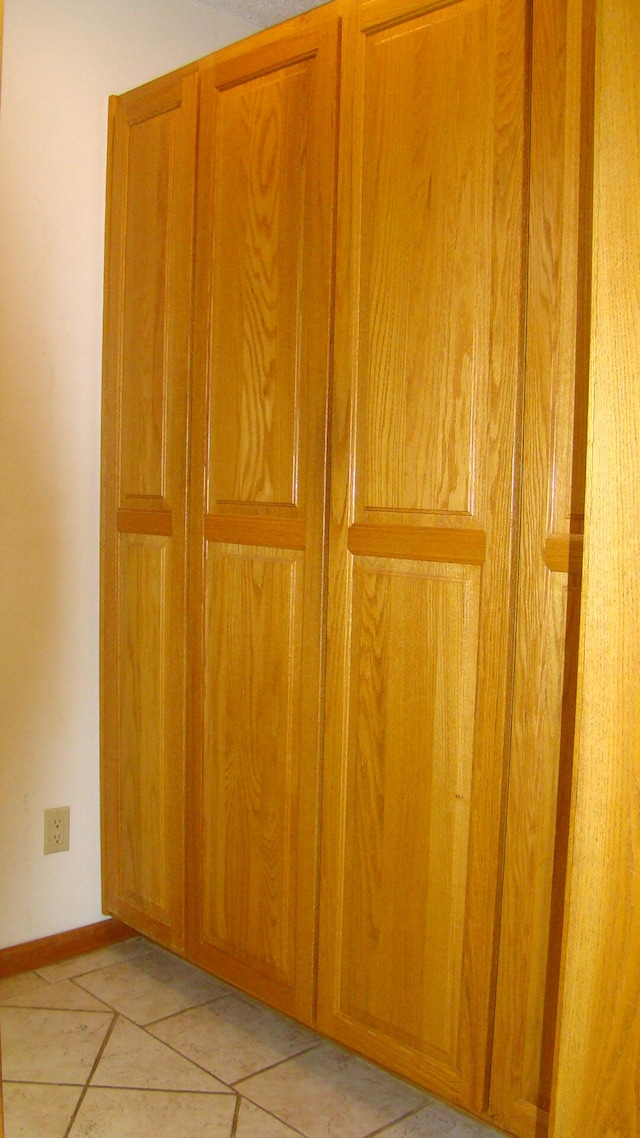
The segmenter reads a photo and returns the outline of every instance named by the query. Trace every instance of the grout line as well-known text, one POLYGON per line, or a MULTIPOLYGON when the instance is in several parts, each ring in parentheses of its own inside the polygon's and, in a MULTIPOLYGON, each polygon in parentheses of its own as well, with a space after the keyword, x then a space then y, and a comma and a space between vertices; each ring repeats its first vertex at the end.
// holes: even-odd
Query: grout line
POLYGON ((22 1004, 4 1003, 0 1005, 0 1013, 4 1010, 33 1011, 37 1011, 51 1013, 66 1013, 88 1015, 94 1015, 117 1014, 111 1006, 105 1004, 100 1008, 61 1007, 39 1004, 22 1004))
POLYGON ((284 1064, 311 1052, 320 1047, 326 1041, 322 1040, 317 1042, 300 1050, 290 1054, 270 1064, 238 1079, 229 1085, 235 1089, 251 1079, 257 1076, 273 1070, 284 1064))
MULTIPOLYGON (((160 1043, 179 1057, 183 1059, 210 1077, 215 1079, 228 1087, 232 1093, 241 1093, 234 1090, 237 1085, 255 1076, 269 1071, 285 1062, 292 1060, 315 1049, 324 1041, 320 1040, 298 1052, 290 1054, 263 1068, 259 1068, 247 1075, 243 1076, 234 1083, 227 1082, 219 1075, 214 1073, 196 1060, 191 1058, 170 1043, 155 1035, 151 1032, 147 1032, 152 1040, 160 1043)), ((145 1032, 148 1028, 131 1022, 145 1032)), ((152 1026, 165 1021, 159 1020, 147 1026, 152 1026)), ((121 1014, 122 1018, 128 1018, 121 1014)), ((173 1017, 165 1017, 169 1019, 173 1017)))
POLYGON ((241 1106, 241 1099, 239 1095, 236 1095, 236 1101, 235 1110, 230 1133, 229 1138, 236 1138, 237 1133, 237 1129, 239 1118, 239 1114, 241 1106))
MULTIPOLYGON (((19 1079, 6 1079, 6 1084, 21 1086, 59 1086, 79 1091, 78 1101, 62 1138, 72 1138, 72 1131, 87 1093, 91 1089, 160 1093, 176 1095, 193 1095, 224 1099, 232 1093, 235 1097, 235 1107, 229 1138, 236 1138, 240 1124, 243 1100, 254 1106, 266 1116, 287 1127, 293 1135, 308 1138, 298 1127, 272 1113, 242 1089, 251 1079, 274 1070, 281 1066, 318 1049, 327 1041, 320 1037, 313 1043, 239 1079, 234 1083, 229 1083, 195 1061, 171 1044, 154 1035, 150 1029, 183 1014, 235 997, 242 998, 245 994, 231 989, 202 1003, 197 1003, 146 1024, 140 1024, 104 1001, 101 1009, 65 1008, 0 1004, 0 1013, 5 1009, 22 1011, 63 1012, 88 1016, 97 1015, 110 1015, 112 1020, 105 1034, 85 1083, 75 1083, 40 1081, 36 1082, 19 1079), (196 1070, 220 1084, 223 1089, 206 1091, 159 1087, 101 1086, 92 1082, 119 1018, 137 1028, 196 1070)), ((425 1092, 425 1101, 401 1116, 368 1133, 364 1138, 383 1138, 396 1126, 417 1116, 434 1099, 425 1092)), ((62 981, 49 981, 52 985, 69 981, 84 993, 88 991, 78 981, 82 977, 69 977, 62 981)), ((292 1019, 283 1013, 274 1012, 282 1020, 292 1019)), ((461 1115, 466 1121, 488 1125, 477 1119, 469 1119, 461 1115)), ((83 973, 83 977, 98 973, 104 969, 95 969, 90 973, 83 973)), ((36 969, 20 975, 38 976, 36 969)), ((246 996, 247 1001, 259 1005, 252 997, 246 996)), ((103 968, 112 967, 111 962, 103 968)))
POLYGON ((192 1096, 207 1099, 228 1099, 237 1097, 232 1090, 207 1091, 179 1088, 124 1085, 120 1083, 107 1085, 93 1082, 87 1089, 99 1091, 111 1091, 141 1093, 153 1095, 192 1096))
POLYGON ((411 1110, 392 1121, 385 1124, 381 1127, 372 1131, 367 1135, 362 1138, 384 1138, 385 1133, 389 1132, 391 1128, 399 1124, 407 1121, 414 1117, 424 1109, 425 1105, 429 1105, 430 1100, 411 1110))
POLYGON ((112 1022, 106 1033, 95 1059, 90 1072, 72 1115, 68 1126, 61 1138, 69 1138, 70 1133, 88 1090, 91 1080, 115 1027, 117 1020, 117 1013, 114 1011, 112 1022))
POLYGON ((10 1078, 6 1078, 1 1082, 4 1087, 11 1085, 16 1086, 32 1087, 34 1086, 65 1087, 69 1089, 74 1089, 81 1090, 85 1084, 81 1083, 77 1083, 52 1081, 46 1079, 38 1080, 31 1080, 10 1078))
MULTIPOLYGON (((213 1073, 207 1068, 197 1061, 184 1054, 173 1045, 163 1040, 151 1032, 147 1031, 147 1027, 135 1023, 135 1021, 128 1021, 150 1036, 149 1038, 162 1045, 174 1054, 204 1074, 229 1088, 229 1093, 234 1093, 232 1085, 213 1073)), ((205 1093, 224 1093, 222 1092, 202 1092, 205 1093)), ((123 1015, 122 1018, 128 1018, 123 1015)))
MULTIPOLYGON (((50 965, 46 965, 32 970, 32 974, 38 976, 38 978, 52 985, 69 981, 74 981, 82 977, 90 975, 121 963, 127 963, 131 960, 150 954, 151 948, 147 946, 147 949, 136 953, 111 960, 106 963, 93 967, 88 968, 73 975, 66 976, 62 979, 51 979, 42 973, 63 964, 67 964, 71 961, 60 961, 50 965)), ((132 938, 127 942, 119 942, 93 950, 86 954, 82 954, 78 957, 70 958, 70 960, 81 959, 83 955, 90 955, 94 952, 104 952, 117 947, 118 943, 131 943, 138 940, 144 943, 141 938, 132 938)), ((30 973, 22 973, 18 975, 26 975, 30 973)))
POLYGON ((193 1004, 147 1022, 143 1025, 138 1024, 138 1026, 142 1026, 146 1029, 157 1025, 199 1008, 203 1008, 219 1001, 235 997, 235 992, 226 992, 206 1000, 202 1003, 193 1004))
MULTIPOLYGON (((301 1138, 309 1138, 309 1135, 302 1131, 294 1124, 290 1122, 286 1122, 280 1117, 276 1115, 259 1103, 255 1102, 247 1096, 239 1096, 238 1100, 239 1104, 237 1112, 238 1116, 242 1102, 245 1101, 252 1105, 257 1107, 262 1113, 271 1118, 282 1126, 286 1126, 290 1130, 293 1135, 297 1135, 301 1138)), ((233 1129, 230 1138, 235 1138, 236 1133, 233 1129)))

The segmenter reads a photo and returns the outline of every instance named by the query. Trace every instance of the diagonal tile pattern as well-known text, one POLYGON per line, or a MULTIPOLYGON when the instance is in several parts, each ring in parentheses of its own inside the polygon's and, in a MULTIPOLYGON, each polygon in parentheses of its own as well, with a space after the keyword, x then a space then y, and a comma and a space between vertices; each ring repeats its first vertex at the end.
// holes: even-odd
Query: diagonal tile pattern
POLYGON ((183 1012, 149 1028, 153 1034, 230 1085, 247 1076, 281 1062, 318 1043, 318 1037, 312 1032, 250 999, 234 995, 219 999, 210 1004, 183 1012))
POLYGON ((232 1093, 229 1087, 190 1061, 126 1019, 119 1018, 103 1052, 92 1079, 92 1086, 130 1088, 152 1090, 232 1093))
POLYGON ((362 1138, 424 1105, 425 1095, 410 1086, 331 1044, 324 1043, 313 1051, 307 1052, 242 1082, 239 1088, 241 1093, 286 1122, 299 1128, 309 1138, 362 1138))
POLYGON ((75 982, 81 987, 140 1025, 145 1025, 184 1010, 207 1002, 221 995, 231 993, 229 986, 211 977, 167 952, 159 949, 108 967, 79 976, 75 982))
POLYGON ((4 1005, 13 1007, 58 1009, 63 1010, 102 1011, 111 1009, 93 996, 76 985, 66 981, 50 984, 34 973, 28 973, 0 981, 0 1006, 4 1005))
POLYGON ((322 1040, 319 1036, 137 937, 128 942, 0 982, 0 1022, 2 1033, 6 1138, 197 1138, 385 1138, 499 1138, 498 1132, 445 1106, 406 1083, 322 1040))
POLYGON ((4 1079, 17 1082, 52 1083, 83 1086, 90 1077, 96 1056, 111 1025, 113 1017, 108 1013, 14 1008, 3 1008, 0 1017, 3 1050, 2 1055, 4 1079))

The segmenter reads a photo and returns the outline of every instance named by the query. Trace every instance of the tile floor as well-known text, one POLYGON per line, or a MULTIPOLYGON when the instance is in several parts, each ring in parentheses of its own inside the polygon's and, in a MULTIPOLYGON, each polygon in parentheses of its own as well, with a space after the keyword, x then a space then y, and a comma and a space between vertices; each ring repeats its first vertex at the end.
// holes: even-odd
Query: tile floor
POLYGON ((0 1015, 7 1138, 301 1138, 497 1138, 498 1132, 463 1116, 398 1079, 388 1075, 140 938, 0 982, 0 1015))

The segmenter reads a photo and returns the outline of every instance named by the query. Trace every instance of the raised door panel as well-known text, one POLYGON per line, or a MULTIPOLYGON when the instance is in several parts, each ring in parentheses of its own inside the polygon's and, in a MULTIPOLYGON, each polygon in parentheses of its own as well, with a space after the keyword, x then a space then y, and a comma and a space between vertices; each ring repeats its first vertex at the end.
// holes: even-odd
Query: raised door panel
POLYGON ((336 15, 328 11, 295 23, 278 40, 218 56, 202 77, 195 356, 191 606, 194 691, 191 848, 189 856, 192 908, 188 950, 195 961, 282 1009, 309 1021, 313 1007, 323 646, 325 454, 332 280, 338 26, 336 15))
POLYGON ((288 988, 295 984, 296 896, 291 871, 295 859, 299 729, 299 687, 302 609, 300 591, 304 558, 301 552, 226 545, 213 547, 208 563, 206 638, 216 651, 205 677, 207 692, 204 750, 207 758, 203 774, 203 797, 207 805, 207 824, 204 829, 204 864, 212 868, 203 878, 202 938, 250 965, 257 962, 288 988), (247 664, 247 651, 252 642, 259 647, 247 664))
POLYGON ((490 1110, 494 1121, 524 1138, 542 1138, 548 1126, 559 980, 575 711, 586 433, 584 427, 588 372, 592 82, 593 28, 582 0, 541 0, 534 7, 530 227, 527 346, 518 609, 502 918, 490 1110))
POLYGON ((185 541, 187 408, 195 162, 197 78, 191 73, 166 78, 112 101, 111 117, 104 360, 102 578, 102 724, 103 872, 105 909, 172 948, 182 949, 184 938, 184 790, 186 702, 186 564, 185 541))
POLYGON ((460 957, 463 937, 472 767, 479 568, 361 557, 353 565, 351 687, 355 709, 350 721, 350 757, 346 773, 343 908, 340 928, 343 954, 340 978, 340 1008, 345 1015, 407 1048, 435 1050, 453 1068, 458 1049, 461 996, 460 974, 452 972, 450 961, 460 957), (428 993, 428 998, 416 1000, 416 992, 428 993))
POLYGON ((487 1106, 491 1026, 513 635, 515 471, 517 462, 524 319, 528 4, 523 0, 466 0, 445 4, 371 0, 354 7, 346 35, 339 204, 335 377, 334 384, 319 1006, 319 1026, 336 1038, 479 1113, 487 1106))

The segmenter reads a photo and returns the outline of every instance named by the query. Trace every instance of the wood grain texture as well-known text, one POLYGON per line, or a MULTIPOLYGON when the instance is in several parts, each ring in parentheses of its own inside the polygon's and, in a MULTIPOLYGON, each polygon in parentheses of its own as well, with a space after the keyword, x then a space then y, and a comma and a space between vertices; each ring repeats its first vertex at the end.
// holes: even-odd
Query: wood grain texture
POLYGON ((221 502, 267 502, 297 505, 299 448, 297 413, 300 397, 299 349, 301 280, 303 270, 305 191, 309 120, 299 112, 309 100, 313 57, 230 87, 217 87, 215 112, 218 159, 215 210, 217 220, 211 312, 212 353, 216 361, 216 379, 210 407, 212 447, 217 459, 211 468, 213 498, 221 502))
POLYGON ((584 88, 591 64, 590 29, 583 24, 583 0, 541 0, 534 6, 529 234, 530 238, 521 530, 511 750, 500 949, 492 1071, 491 1118, 524 1138, 540 1138, 547 1130, 555 1029, 572 754, 582 538, 569 532, 571 501, 582 514, 577 488, 583 486, 584 438, 578 438, 580 424, 575 405, 586 388, 589 294, 584 235, 589 233, 589 143, 582 137, 590 103, 584 88))
POLYGON ((228 515, 208 515, 205 519, 205 540, 230 544, 242 544, 266 547, 305 550, 305 526, 302 520, 285 518, 226 514, 228 515))
POLYGON ((166 636, 171 629, 168 588, 171 577, 171 553, 166 538, 128 535, 121 540, 119 554, 119 682, 118 703, 120 738, 118 782, 120 827, 118 844, 121 892, 125 901, 148 911, 160 920, 169 921, 169 900, 166 889, 171 853, 169 842, 172 834, 165 824, 172 803, 171 786, 166 784, 172 756, 167 753, 167 742, 171 740, 167 720, 171 713, 166 697, 168 684, 166 670, 170 647, 166 636))
POLYGON ((170 511, 150 510, 132 510, 120 509, 117 513, 117 529, 118 533, 142 534, 171 537, 173 532, 172 516, 170 511))
POLYGON ((171 317, 171 308, 167 301, 169 262, 157 253, 166 246, 169 233, 172 185, 171 166, 174 160, 176 120, 179 116, 179 107, 129 124, 127 151, 127 185, 125 222, 126 242, 123 286, 127 299, 123 314, 122 340, 121 455, 121 501, 126 502, 132 498, 166 499, 165 466, 167 398, 167 322, 171 317))
POLYGON ((106 246, 102 496, 101 724, 104 909, 170 947, 181 950, 184 943, 184 787, 186 708, 186 455, 197 100, 196 75, 186 70, 112 100, 109 161, 109 208, 106 246))
POLYGON ((526 2, 420 4, 375 0, 350 8, 344 48, 337 267, 322 877, 318 1021, 322 1031, 477 1113, 487 1106, 490 1045, 513 620, 514 484, 522 371, 527 89, 526 2), (423 564, 415 581, 394 557, 422 529, 425 549, 441 527, 440 556, 445 559, 454 527, 465 528, 464 540, 483 544, 482 568, 423 564), (370 577, 361 566, 369 530, 385 534, 386 567, 370 577), (468 579, 467 592, 447 578, 468 579), (427 979, 429 955, 436 977, 427 979), (452 843, 445 853, 444 827, 452 843))
POLYGON ((353 949, 342 958, 340 1008, 345 1017, 418 1052, 437 1057, 455 1086, 459 1043, 462 970, 451 965, 462 957, 469 847, 478 616, 479 570, 357 557, 354 564, 352 614, 354 700, 360 705, 352 724, 354 758, 347 768, 345 793, 344 904, 341 927, 343 943, 353 949))
POLYGON ((194 377, 191 517, 191 656, 194 672, 191 731, 189 883, 193 905, 189 928, 189 952, 195 961, 283 1010, 310 1022, 314 1005, 319 793, 323 683, 325 487, 335 199, 339 5, 282 28, 279 38, 259 39, 216 56, 202 74, 194 377))
POLYGON ((441 562, 467 564, 482 564, 486 556, 486 536, 482 531, 467 529, 426 528, 405 526, 357 525, 349 527, 348 538, 348 547, 351 554, 367 556, 384 556, 441 562))
POLYGON ((296 897, 299 887, 295 857, 298 787, 302 776, 299 760, 300 733, 298 689, 300 668, 303 560, 301 555, 228 547, 210 552, 208 560, 206 643, 212 648, 207 657, 203 774, 203 894, 201 906, 204 943, 237 958, 291 989, 295 982, 296 897))
POLYGON ((491 288, 490 175, 492 150, 490 93, 477 61, 491 56, 493 30, 486 5, 467 1, 368 32, 364 80, 368 92, 363 108, 362 181, 367 190, 362 199, 360 283, 360 369, 367 382, 360 409, 364 470, 358 488, 359 509, 409 510, 468 514, 473 511, 473 464, 484 422, 478 423, 478 386, 487 363, 491 288), (411 83, 401 81, 409 61, 415 76, 420 75, 420 99, 411 83), (465 128, 452 130, 452 120, 465 128))
POLYGON ((638 793, 640 749, 640 512, 640 385, 639 381, 640 335, 640 26, 636 0, 600 0, 596 5, 596 50, 592 323, 584 568, 569 882, 558 1049, 551 1127, 553 1138, 639 1138, 638 1058, 640 1051, 640 797, 638 793))
POLYGON ((583 535, 563 534, 553 534, 546 538, 544 550, 544 559, 546 567, 552 571, 564 573, 580 573, 582 567, 584 539, 583 535))

